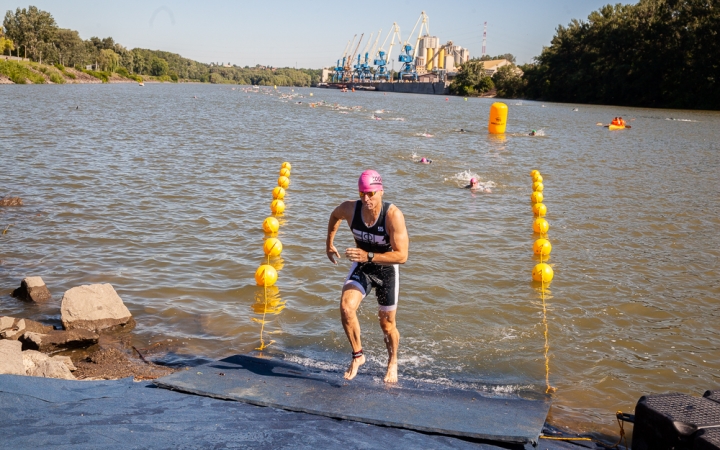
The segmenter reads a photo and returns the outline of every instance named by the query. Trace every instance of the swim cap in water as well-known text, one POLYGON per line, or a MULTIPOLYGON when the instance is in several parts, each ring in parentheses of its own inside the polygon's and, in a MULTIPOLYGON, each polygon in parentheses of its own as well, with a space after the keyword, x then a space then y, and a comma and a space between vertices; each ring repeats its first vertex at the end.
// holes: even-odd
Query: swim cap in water
POLYGON ((383 190, 382 179, 379 173, 373 170, 366 170, 360 175, 358 182, 358 187, 361 192, 379 191, 383 190))
POLYGON ((473 177, 473 178, 470 179, 470 184, 474 184, 477 183, 478 180, 477 179, 473 177))
POLYGON ((422 156, 421 161, 423 163, 427 162, 427 160, 424 156, 423 158, 422 156))

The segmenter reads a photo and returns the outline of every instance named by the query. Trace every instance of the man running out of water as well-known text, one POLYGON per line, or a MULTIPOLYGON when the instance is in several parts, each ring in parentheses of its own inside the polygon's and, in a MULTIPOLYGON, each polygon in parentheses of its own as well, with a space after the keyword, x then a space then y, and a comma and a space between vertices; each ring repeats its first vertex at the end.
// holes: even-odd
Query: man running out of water
POLYGON ((345 280, 342 292, 340 309, 342 324, 352 348, 352 359, 344 377, 349 380, 355 377, 359 368, 366 361, 361 344, 361 330, 357 315, 358 307, 365 296, 374 288, 379 306, 378 315, 388 354, 387 372, 383 381, 390 383, 397 382, 399 335, 396 325, 396 314, 399 292, 399 264, 405 263, 408 257, 409 240, 404 217, 401 211, 391 203, 382 201, 384 192, 380 174, 373 170, 366 170, 361 175, 358 182, 360 200, 344 202, 334 209, 329 219, 325 253, 335 265, 340 254, 332 243, 342 221, 347 221, 355 239, 356 247, 346 249, 345 256, 353 263, 345 280))

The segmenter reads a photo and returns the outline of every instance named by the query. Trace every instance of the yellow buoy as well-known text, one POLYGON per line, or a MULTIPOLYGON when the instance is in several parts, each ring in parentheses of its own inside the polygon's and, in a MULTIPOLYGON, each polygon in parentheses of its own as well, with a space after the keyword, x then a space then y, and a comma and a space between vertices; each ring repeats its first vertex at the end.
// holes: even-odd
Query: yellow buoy
POLYGON ((286 191, 282 188, 282 187, 278 186, 273 189, 273 199, 277 199, 281 200, 284 199, 286 191))
POLYGON ((546 233, 549 229, 549 224, 546 219, 540 218, 536 218, 533 223, 533 230, 537 233, 546 233))
POLYGON ((537 170, 533 170, 530 172, 530 176, 533 177, 537 175, 540 175, 540 172, 537 170))
POLYGON ((284 204, 283 200, 275 199, 277 200, 273 200, 270 207, 272 212, 276 214, 280 214, 284 212, 285 208, 285 204, 284 204))
POLYGON ((544 198, 543 194, 540 192, 533 192, 531 195, 531 202, 534 203, 542 203, 542 202, 544 198))
POLYGON ((552 267, 548 264, 544 263, 541 263, 534 266, 532 273, 532 277, 534 281, 543 282, 547 283, 552 280, 554 275, 552 267))
POLYGON ((293 169, 292 168, 291 164, 288 162, 283 162, 281 166, 281 168, 287 168, 289 170, 293 169))
POLYGON ((271 266, 267 264, 263 264, 256 270, 255 275, 255 279, 258 286, 265 286, 269 287, 274 285, 278 278, 277 270, 271 266))
POLYGON ((506 127, 508 111, 507 105, 501 102, 496 102, 491 105, 490 111, 489 124, 488 129, 490 134, 504 134, 506 127))
POLYGON ((274 233, 278 232, 279 228, 279 222, 276 218, 272 217, 267 217, 263 222, 262 226, 264 231, 267 233, 274 233))
POLYGON ((276 238, 268 238, 265 242, 263 247, 264 253, 268 256, 272 256, 270 257, 281 255, 283 247, 281 241, 276 238))
POLYGON ((286 189, 289 187, 290 181, 288 177, 284 176, 280 176, 278 179, 278 186, 282 187, 282 188, 286 189))
POLYGON ((290 178, 290 173, 291 173, 289 169, 285 168, 281 168, 279 172, 279 175, 282 176, 290 178))
POLYGON ((537 181, 533 183, 533 191, 539 192, 543 192, 544 188, 544 186, 542 182, 537 181))
POLYGON ((533 183, 534 182, 543 182, 543 178, 541 174, 539 173, 538 173, 532 176, 533 183))
POLYGON ((552 250, 552 246, 549 240, 541 238, 536 240, 533 245, 533 250, 536 255, 546 256, 550 255, 552 250))
POLYGON ((534 203, 532 206, 532 210, 535 216, 542 217, 546 215, 547 211, 547 207, 542 203, 534 203))

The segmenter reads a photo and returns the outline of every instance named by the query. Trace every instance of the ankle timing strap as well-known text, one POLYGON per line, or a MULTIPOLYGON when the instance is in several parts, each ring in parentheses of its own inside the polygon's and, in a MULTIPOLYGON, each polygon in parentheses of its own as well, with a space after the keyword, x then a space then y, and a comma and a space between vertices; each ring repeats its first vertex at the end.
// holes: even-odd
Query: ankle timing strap
POLYGON ((362 357, 364 354, 362 349, 360 349, 360 350, 356 352, 352 352, 352 356, 354 360, 355 359, 362 357))

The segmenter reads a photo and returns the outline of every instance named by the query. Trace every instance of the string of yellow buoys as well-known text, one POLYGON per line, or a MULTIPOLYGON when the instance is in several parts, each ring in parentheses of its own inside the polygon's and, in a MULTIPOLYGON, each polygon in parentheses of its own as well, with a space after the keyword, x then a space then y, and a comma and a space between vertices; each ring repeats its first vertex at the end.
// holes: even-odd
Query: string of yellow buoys
POLYGON ((279 230, 280 224, 277 217, 281 216, 285 210, 284 200, 286 191, 290 184, 291 164, 287 162, 283 162, 279 173, 278 184, 272 191, 273 199, 270 206, 273 216, 267 217, 261 225, 265 233, 270 236, 264 241, 263 250, 268 262, 259 266, 255 273, 255 280, 258 286, 263 286, 263 302, 261 308, 255 308, 256 312, 260 309, 263 315, 262 320, 253 318, 254 321, 261 323, 260 338, 260 346, 256 350, 262 350, 275 341, 271 341, 266 344, 264 340, 264 327, 266 323, 266 314, 269 312, 277 314, 284 308, 284 303, 268 296, 268 288, 272 287, 277 282, 279 266, 270 265, 270 257, 279 257, 283 249, 282 242, 276 237, 279 230))
POLYGON ((546 292, 546 285, 549 285, 554 275, 552 267, 544 261, 548 260, 552 250, 552 246, 548 238, 549 224, 545 218, 547 212, 547 208, 544 203, 544 192, 543 178, 538 170, 532 170, 530 174, 533 181, 532 187, 533 191, 531 195, 532 210, 535 217, 533 224, 533 231, 541 236, 533 243, 533 251, 535 255, 539 256, 541 262, 534 266, 532 273, 532 279, 537 282, 541 282, 541 296, 543 312, 543 322, 545 343, 544 348, 546 393, 556 392, 556 388, 551 386, 549 380, 549 343, 546 300, 545 296, 546 292))

